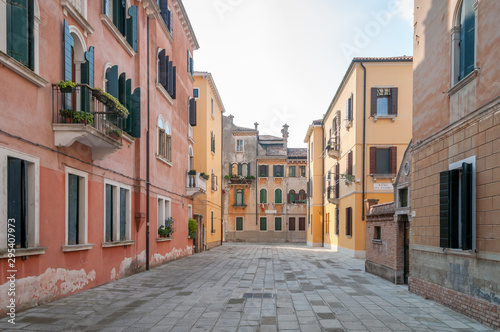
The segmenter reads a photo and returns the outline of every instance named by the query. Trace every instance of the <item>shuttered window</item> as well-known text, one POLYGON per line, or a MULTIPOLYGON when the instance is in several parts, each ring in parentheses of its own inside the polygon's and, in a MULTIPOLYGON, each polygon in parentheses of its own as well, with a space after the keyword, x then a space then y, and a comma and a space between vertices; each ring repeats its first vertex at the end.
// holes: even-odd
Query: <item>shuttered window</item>
POLYGON ((282 204, 282 190, 280 189, 276 189, 275 192, 275 204, 282 204))
MULTIPOLYGON (((7 185, 7 214, 9 227, 7 229, 14 229, 13 233, 8 233, 9 237, 13 236, 15 237, 14 248, 28 248, 28 212, 29 200, 28 195, 29 191, 28 184, 28 162, 20 159, 8 157, 7 176, 8 180, 7 185)), ((12 243, 10 240, 8 243, 12 243)))
POLYGON ((306 229, 305 224, 306 226, 305 220, 306 222, 306 218, 304 217, 299 217, 299 231, 305 231, 306 229))
POLYGON ((345 211, 346 217, 345 215, 346 221, 346 235, 348 236, 352 236, 352 217, 353 219, 352 212, 352 207, 348 207, 345 211))
POLYGON ((289 231, 295 231, 296 229, 296 224, 295 226, 296 220, 296 218, 294 217, 290 217, 289 220, 289 231))
POLYGON ((127 41, 129 44, 134 50, 136 53, 138 50, 138 44, 137 17, 137 6, 134 5, 129 8, 128 12, 129 16, 130 17, 126 19, 126 37, 127 41))
POLYGON ((353 119, 353 97, 351 94, 350 98, 347 99, 346 104, 346 120, 348 121, 352 121, 353 119))
POLYGON ((473 164, 467 163, 462 163, 461 167, 440 173, 439 201, 440 211, 440 246, 444 248, 452 248, 465 250, 469 250, 473 249, 473 236, 474 222, 473 199, 474 195, 473 180, 474 173, 473 164))
POLYGON ((282 165, 273 165, 273 176, 276 177, 283 177, 284 175, 284 166, 282 165))
POLYGON ((105 209, 105 242, 112 242, 129 240, 130 234, 127 228, 129 227, 130 219, 129 213, 130 209, 129 205, 130 199, 130 189, 121 187, 117 185, 106 183, 105 186, 105 199, 104 203, 105 209))
POLYGON ((295 189, 294 191, 293 189, 289 191, 288 196, 288 203, 294 204, 296 201, 296 194, 295 189))
POLYGON ((106 201, 105 199, 106 218, 105 222, 106 226, 105 235, 105 242, 109 242, 113 241, 113 219, 114 221, 113 208, 113 186, 106 184, 106 201))
POLYGON ((214 226, 214 213, 215 212, 211 211, 211 233, 215 233, 214 226))
POLYGON ((261 217, 260 220, 260 231, 267 231, 267 218, 265 217, 261 217))
POLYGON ((397 170, 397 147, 384 148, 370 147, 370 174, 396 174, 397 170))
POLYGON ((173 15, 171 11, 169 10, 168 5, 168 0, 158 0, 158 2, 160 9, 160 14, 167 28, 172 35, 173 32, 173 15))
POLYGON ((282 231, 282 218, 280 217, 275 217, 275 231, 282 231))
POLYGON ((244 189, 237 189, 235 192, 235 205, 238 206, 244 206, 244 189))
POLYGON ((474 4, 477 0, 463 0, 460 10, 460 32, 459 55, 460 59, 459 68, 459 80, 464 78, 474 70, 475 62, 475 15, 474 4))
POLYGON ((296 177, 296 166, 289 166, 289 177, 296 177))
POLYGON ((195 99, 194 98, 190 98, 189 101, 189 124, 194 127, 197 123, 197 103, 195 99))
POLYGON ((335 235, 339 235, 339 209, 337 206, 335 209, 335 235))
POLYGON ((371 88, 371 117, 381 116, 398 115, 398 88, 371 88))
POLYGON ((260 192, 260 201, 258 201, 262 204, 267 204, 267 193, 266 189, 261 189, 260 192))
POLYGON ((353 153, 351 150, 348 154, 347 163, 347 172, 346 170, 347 175, 352 175, 353 169, 353 153))
POLYGON ((268 165, 260 165, 258 166, 259 170, 259 177, 268 177, 268 165))
POLYGON ((71 245, 81 244, 80 241, 80 235, 79 233, 81 220, 80 219, 80 214, 81 202, 84 198, 80 194, 80 183, 81 177, 73 174, 68 174, 68 244, 71 245))
POLYGON ((236 217, 236 231, 243 231, 243 217, 236 217))
POLYGON ((34 42, 34 0, 6 0, 6 38, 7 54, 24 65, 34 71, 34 51, 35 47, 34 42))

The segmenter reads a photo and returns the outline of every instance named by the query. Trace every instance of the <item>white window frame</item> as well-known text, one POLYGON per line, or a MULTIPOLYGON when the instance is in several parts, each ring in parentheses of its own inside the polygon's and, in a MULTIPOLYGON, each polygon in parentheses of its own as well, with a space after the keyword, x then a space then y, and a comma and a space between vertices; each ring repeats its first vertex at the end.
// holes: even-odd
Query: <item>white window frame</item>
POLYGON ((65 245, 61 247, 64 252, 84 250, 89 250, 95 245, 88 242, 88 198, 89 194, 88 189, 88 173, 75 169, 66 166, 65 169, 65 245), (80 206, 79 211, 80 211, 79 222, 79 240, 80 244, 72 245, 68 245, 68 232, 69 228, 68 211, 69 208, 68 203, 68 194, 69 190, 68 181, 69 174, 75 175, 80 177, 80 198, 84 198, 79 202, 80 206))
POLYGON ((40 190, 40 163, 39 158, 14 150, 3 147, 0 147, 0 168, 3 172, 0 172, 0 228, 6 231, 0 232, 0 258, 7 257, 7 225, 8 221, 7 214, 7 203, 8 187, 7 189, 8 177, 7 170, 9 157, 20 159, 24 160, 28 162, 28 241, 29 248, 15 249, 19 256, 26 256, 31 255, 44 254, 46 248, 39 248, 39 212, 40 190))
POLYGON ((200 97, 200 89, 198 88, 193 88, 193 95, 194 99, 199 99, 200 97), (195 91, 194 93, 195 89, 197 92, 197 96, 195 96, 195 91))
POLYGON ((166 197, 164 196, 158 195, 157 198, 157 223, 156 232, 160 226, 164 224, 166 219, 172 216, 171 212, 172 206, 171 198, 166 197), (169 201, 168 208, 169 209, 165 209, 165 203, 169 201), (160 202, 161 200, 161 204, 160 206, 160 202))
POLYGON ((131 186, 126 185, 118 182, 107 179, 104 179, 103 193, 104 197, 103 215, 104 224, 103 231, 103 241, 102 246, 104 247, 112 245, 126 245, 130 244, 130 241, 134 242, 131 237, 131 196, 132 190, 131 186), (113 207, 114 211, 113 216, 113 230, 115 230, 112 235, 113 237, 112 242, 106 242, 106 185, 111 185, 113 188, 113 207), (125 240, 120 241, 119 236, 121 230, 119 216, 120 218, 120 189, 124 189, 127 190, 126 201, 126 221, 125 240))

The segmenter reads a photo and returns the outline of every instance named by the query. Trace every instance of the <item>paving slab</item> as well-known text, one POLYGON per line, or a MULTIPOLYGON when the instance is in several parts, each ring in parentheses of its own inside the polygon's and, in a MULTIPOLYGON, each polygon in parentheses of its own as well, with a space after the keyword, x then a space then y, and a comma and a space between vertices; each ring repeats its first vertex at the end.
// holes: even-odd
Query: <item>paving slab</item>
POLYGON ((0 319, 0 331, 218 331, 222 332, 251 331, 270 332, 279 331, 334 332, 357 331, 494 331, 489 328, 434 302, 425 299, 409 292, 406 286, 396 285, 364 271, 364 261, 322 248, 312 248, 302 245, 280 244, 225 244, 219 247, 188 257, 34 308, 16 313, 16 325, 9 324, 6 318, 0 319))

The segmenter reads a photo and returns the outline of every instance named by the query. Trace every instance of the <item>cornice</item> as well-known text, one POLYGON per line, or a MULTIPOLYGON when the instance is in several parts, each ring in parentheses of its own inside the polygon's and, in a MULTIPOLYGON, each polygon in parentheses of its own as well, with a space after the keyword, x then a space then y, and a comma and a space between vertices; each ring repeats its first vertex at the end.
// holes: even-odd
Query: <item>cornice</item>
POLYGON ((193 50, 195 50, 199 49, 199 45, 192 27, 185 9, 183 5, 182 0, 175 0, 173 5, 175 9, 180 20, 181 24, 193 50))
POLYGON ((222 113, 225 113, 225 108, 224 106, 221 98, 214 80, 212 74, 209 72, 196 72, 195 70, 194 74, 194 78, 199 77, 208 81, 211 89, 216 98, 217 104, 218 104, 220 108, 222 113))

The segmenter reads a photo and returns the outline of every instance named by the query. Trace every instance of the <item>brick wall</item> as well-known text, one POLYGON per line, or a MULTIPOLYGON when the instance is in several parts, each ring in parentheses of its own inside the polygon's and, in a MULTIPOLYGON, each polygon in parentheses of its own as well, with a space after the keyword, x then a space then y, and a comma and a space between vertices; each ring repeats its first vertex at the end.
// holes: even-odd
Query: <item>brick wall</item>
POLYGON ((462 314, 477 320, 484 324, 496 329, 500 329, 500 306, 486 302, 481 300, 447 288, 440 286, 436 284, 419 279, 410 277, 409 280, 409 290, 414 293, 442 304, 462 314))

